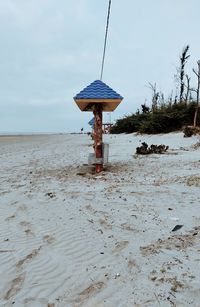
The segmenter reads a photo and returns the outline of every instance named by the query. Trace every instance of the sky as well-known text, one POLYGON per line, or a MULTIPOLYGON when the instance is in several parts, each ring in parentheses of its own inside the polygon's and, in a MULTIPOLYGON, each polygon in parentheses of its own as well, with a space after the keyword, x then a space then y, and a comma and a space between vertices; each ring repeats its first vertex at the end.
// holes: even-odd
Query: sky
MULTIPOLYGON (((100 72, 108 4, 108 0, 0 0, 0 132, 20 133, 59 132, 79 132, 82 127, 86 131, 91 130, 87 123, 92 117, 92 113, 81 112, 73 101, 73 97, 86 86, 95 80, 100 78, 100 72)), ((200 23, 199 19, 200 5, 200 0, 112 0, 111 16, 103 81, 123 96, 124 100, 112 115, 113 121, 136 111, 146 100, 147 104, 151 104, 151 91, 148 87, 149 82, 157 84, 157 89, 163 91, 166 97, 170 94, 171 90, 176 90, 174 79, 179 62, 179 57, 184 46, 190 45, 190 58, 186 69, 188 74, 192 76, 192 70, 200 56, 199 31, 200 23)), ((109 113, 104 113, 104 120, 109 121, 109 113)), ((192 81, 195 86, 196 79, 192 77, 192 81)))

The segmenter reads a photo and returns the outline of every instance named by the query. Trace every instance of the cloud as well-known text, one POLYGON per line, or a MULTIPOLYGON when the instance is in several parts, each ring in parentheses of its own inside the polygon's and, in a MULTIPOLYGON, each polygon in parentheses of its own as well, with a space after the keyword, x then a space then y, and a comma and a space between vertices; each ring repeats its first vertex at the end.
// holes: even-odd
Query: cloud
MULTIPOLYGON (((108 1, 104 0, 97 1, 91 0, 0 0, 0 39, 1 43, 0 54, 0 131, 12 129, 21 130, 31 129, 48 130, 53 128, 57 131, 65 129, 74 130, 79 129, 79 125, 87 125, 88 120, 93 114, 81 113, 73 101, 73 96, 89 83, 99 78, 108 1), (52 125, 52 118, 56 119, 52 125), (39 118, 36 126, 36 118, 39 118)), ((137 1, 128 0, 124 1, 113 1, 104 74, 104 80, 112 87, 123 95, 125 99, 113 116, 113 118, 135 111, 146 98, 151 99, 151 92, 144 86, 149 82, 157 82, 158 86, 167 94, 174 87, 173 78, 175 68, 178 64, 178 58, 183 46, 188 43, 191 45, 191 57, 187 67, 189 74, 199 56, 198 29, 200 3, 199 0, 193 0, 192 4, 186 0, 150 1, 145 0, 137 1)))
POLYGON ((54 105, 58 106, 61 102, 60 100, 56 99, 30 99, 29 104, 31 106, 38 106, 36 107, 43 106, 41 107, 54 105))

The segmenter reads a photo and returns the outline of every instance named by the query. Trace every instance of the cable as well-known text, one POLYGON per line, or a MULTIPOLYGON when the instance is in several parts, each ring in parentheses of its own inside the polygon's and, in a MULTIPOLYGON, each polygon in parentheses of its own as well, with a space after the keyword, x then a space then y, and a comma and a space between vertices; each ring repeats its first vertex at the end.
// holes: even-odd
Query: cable
POLYGON ((102 60, 101 73, 100 80, 102 81, 103 74, 104 68, 105 58, 107 43, 108 32, 109 26, 110 15, 111 7, 111 0, 109 0, 108 12, 107 21, 106 28, 105 39, 104 43, 103 56, 102 60))

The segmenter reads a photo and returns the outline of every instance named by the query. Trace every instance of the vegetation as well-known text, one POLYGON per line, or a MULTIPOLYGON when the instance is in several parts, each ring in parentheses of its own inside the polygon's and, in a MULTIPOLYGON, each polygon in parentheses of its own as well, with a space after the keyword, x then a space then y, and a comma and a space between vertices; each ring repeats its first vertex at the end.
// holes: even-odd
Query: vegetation
MULTIPOLYGON (((193 125, 193 121, 196 108, 196 102, 190 102, 188 103, 167 103, 157 108, 156 112, 151 110, 147 113, 137 111, 137 113, 125 117, 121 119, 117 120, 116 124, 112 128, 112 133, 131 133, 136 132, 153 134, 160 133, 167 133, 182 129, 184 126, 193 125)), ((197 122, 200 123, 200 114, 198 114, 197 122)))
POLYGON ((111 133, 131 133, 136 132, 153 134, 160 133, 167 133, 181 129, 186 126, 191 126, 195 128, 200 123, 199 104, 200 78, 200 61, 197 62, 198 66, 198 70, 192 69, 197 78, 197 84, 196 88, 190 87, 190 77, 185 72, 185 67, 190 56, 188 54, 189 46, 186 46, 183 50, 182 54, 180 57, 180 66, 177 70, 176 80, 179 88, 179 96, 177 93, 173 98, 173 91, 169 98, 166 101, 162 92, 158 92, 156 82, 155 84, 149 83, 149 87, 152 92, 152 100, 151 107, 149 107, 145 104, 141 105, 141 110, 137 110, 137 112, 117 120, 115 124, 111 129, 111 133), (196 94, 196 99, 191 98, 194 91, 196 94))

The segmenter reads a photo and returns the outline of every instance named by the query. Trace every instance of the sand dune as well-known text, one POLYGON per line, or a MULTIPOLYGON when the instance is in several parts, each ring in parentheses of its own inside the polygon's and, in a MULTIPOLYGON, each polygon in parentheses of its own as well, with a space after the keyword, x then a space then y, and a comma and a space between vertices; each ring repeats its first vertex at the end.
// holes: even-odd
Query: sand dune
POLYGON ((110 164, 102 174, 96 175, 87 164, 88 153, 92 151, 91 141, 87 135, 52 135, 17 137, 0 137, 0 293, 0 306, 46 306, 51 307, 106 306, 199 306, 200 298, 200 240, 200 191, 200 146, 193 146, 199 141, 196 137, 185 139, 181 133, 173 133, 168 135, 148 136, 126 135, 106 136, 106 141, 110 143, 110 164), (135 156, 135 149, 143 141, 152 144, 165 144, 171 148, 165 155, 135 156), (170 232, 177 223, 184 226, 176 232, 170 232))

